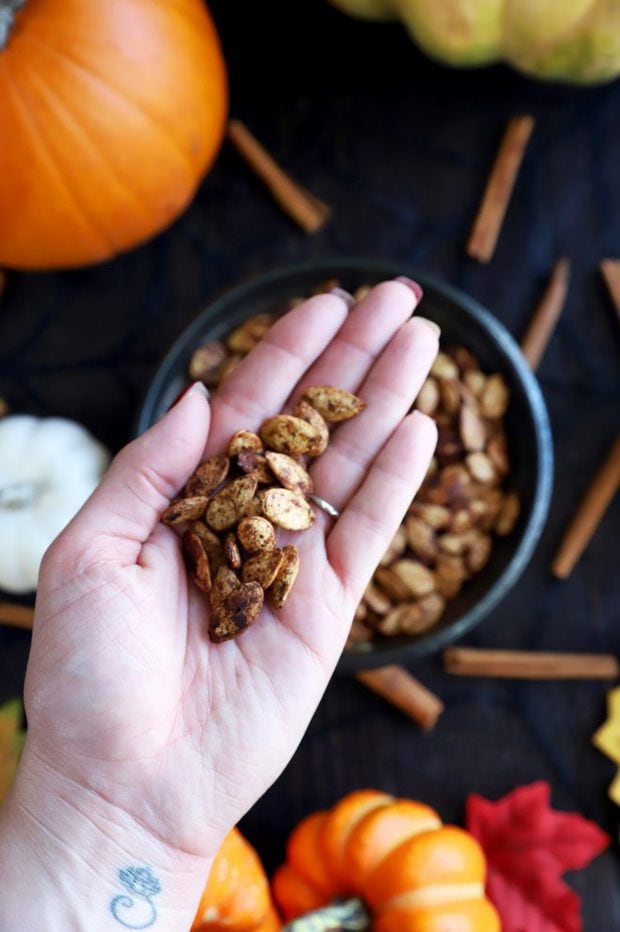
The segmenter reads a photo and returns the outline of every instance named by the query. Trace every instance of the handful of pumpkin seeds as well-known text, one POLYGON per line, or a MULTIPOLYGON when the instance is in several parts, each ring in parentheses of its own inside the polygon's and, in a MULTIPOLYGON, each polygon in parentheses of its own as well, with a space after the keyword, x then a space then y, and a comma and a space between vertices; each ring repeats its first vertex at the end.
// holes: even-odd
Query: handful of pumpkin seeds
POLYGON ((308 460, 323 454, 329 442, 329 425, 345 421, 360 414, 366 406, 364 401, 344 389, 324 385, 307 388, 291 414, 275 415, 264 422, 257 434, 248 430, 239 430, 231 437, 226 454, 215 454, 206 459, 187 481, 182 495, 171 503, 161 517, 164 524, 183 527, 182 543, 185 560, 191 578, 198 588, 208 596, 210 607, 209 637, 214 643, 238 637, 253 624, 263 607, 266 594, 275 610, 283 607, 296 580, 300 564, 298 548, 293 544, 277 547, 276 530, 305 531, 315 522, 315 514, 308 499, 315 490, 307 468, 308 460))

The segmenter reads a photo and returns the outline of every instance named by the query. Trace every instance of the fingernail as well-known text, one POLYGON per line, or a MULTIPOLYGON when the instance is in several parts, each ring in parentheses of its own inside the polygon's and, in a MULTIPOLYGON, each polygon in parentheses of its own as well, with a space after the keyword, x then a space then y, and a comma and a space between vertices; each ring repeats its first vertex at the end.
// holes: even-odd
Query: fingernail
POLYGON ((437 323, 427 318, 420 316, 415 315, 414 320, 418 321, 424 324, 433 330, 434 334, 439 338, 441 334, 441 329, 437 323))
POLYGON ((189 393, 193 393, 202 394, 205 398, 210 399, 210 393, 208 389, 203 382, 199 381, 195 381, 189 388, 189 393))
POLYGON ((423 296, 423 290, 421 286, 415 281, 405 276, 398 276, 395 280, 409 287, 416 297, 419 304, 423 296))
POLYGON ((340 298, 344 301, 348 308, 350 310, 356 303, 355 299, 351 293, 339 287, 331 288, 328 293, 340 298))
POLYGON ((193 392, 204 395, 207 399, 210 398, 210 392, 202 382, 197 381, 192 384, 181 391, 174 400, 170 406, 170 408, 174 407, 186 394, 193 392))

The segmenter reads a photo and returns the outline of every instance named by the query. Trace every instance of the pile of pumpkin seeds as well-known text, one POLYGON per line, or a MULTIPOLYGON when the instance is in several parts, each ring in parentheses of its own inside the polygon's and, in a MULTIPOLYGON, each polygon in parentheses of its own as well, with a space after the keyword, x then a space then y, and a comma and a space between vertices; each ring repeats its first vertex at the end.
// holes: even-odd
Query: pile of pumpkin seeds
POLYGON ((278 528, 288 531, 305 531, 316 521, 311 502, 323 502, 314 493, 313 481, 308 471, 308 460, 324 453, 330 439, 329 426, 357 416, 367 406, 360 398, 342 389, 324 385, 307 388, 290 414, 278 414, 265 421, 257 433, 240 429, 230 439, 226 453, 209 456, 189 478, 181 496, 172 502, 162 516, 163 523, 183 529, 182 546, 188 571, 195 585, 208 596, 211 611, 209 633, 211 640, 217 642, 237 637, 249 628, 261 612, 267 595, 273 608, 282 609, 296 580, 300 565, 299 549, 291 543, 279 548, 276 537, 278 528))

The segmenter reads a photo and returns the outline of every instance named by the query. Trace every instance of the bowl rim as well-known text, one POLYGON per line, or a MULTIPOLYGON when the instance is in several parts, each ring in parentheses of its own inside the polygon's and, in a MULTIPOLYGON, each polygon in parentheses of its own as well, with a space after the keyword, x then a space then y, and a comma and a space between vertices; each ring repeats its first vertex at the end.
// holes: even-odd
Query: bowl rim
POLYGON ((336 672, 347 674, 376 667, 425 657, 458 640, 483 620, 498 604, 515 584, 529 562, 543 530, 550 504, 554 469, 553 446, 550 420, 540 386, 514 338, 503 324, 476 299, 437 276, 399 261, 365 257, 347 257, 306 260, 278 267, 245 279, 224 291, 206 305, 182 331, 158 364, 143 398, 135 423, 134 434, 139 435, 153 424, 156 401, 178 359, 199 338, 206 318, 216 315, 230 304, 237 304, 257 289, 263 290, 270 285, 276 286, 289 279, 316 272, 318 276, 353 273, 387 278, 405 275, 419 282, 423 289, 427 288, 459 306, 485 330, 509 362, 523 388, 525 401, 531 412, 536 455, 536 475, 534 493, 529 516, 517 547, 502 573, 479 600, 446 628, 430 629, 424 637, 391 645, 383 643, 380 651, 343 651, 336 672))

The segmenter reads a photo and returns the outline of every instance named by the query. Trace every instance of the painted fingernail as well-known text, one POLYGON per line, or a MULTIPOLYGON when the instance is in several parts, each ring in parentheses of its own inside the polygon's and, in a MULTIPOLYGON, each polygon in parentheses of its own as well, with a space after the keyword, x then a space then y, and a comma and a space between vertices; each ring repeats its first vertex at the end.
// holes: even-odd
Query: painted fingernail
POLYGON ((405 276, 398 276, 395 280, 405 285, 411 289, 416 297, 419 304, 423 296, 423 290, 421 286, 415 281, 405 276))
POLYGON ((439 338, 441 334, 441 329, 437 323, 427 318, 420 316, 416 315, 414 319, 424 324, 433 330, 434 334, 439 338))
POLYGON ((350 310, 356 303, 355 299, 352 294, 345 290, 338 287, 336 287, 329 290, 329 294, 331 294, 342 299, 350 310))
POLYGON ((208 389, 203 382, 199 381, 195 381, 189 388, 189 393, 202 394, 205 398, 210 399, 210 393, 208 389))
POLYGON ((170 408, 174 407, 186 395, 191 392, 202 394, 207 398, 210 398, 210 392, 202 382, 197 381, 184 389, 179 393, 170 406, 170 408))

